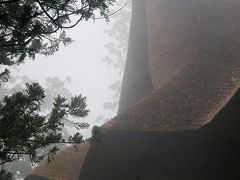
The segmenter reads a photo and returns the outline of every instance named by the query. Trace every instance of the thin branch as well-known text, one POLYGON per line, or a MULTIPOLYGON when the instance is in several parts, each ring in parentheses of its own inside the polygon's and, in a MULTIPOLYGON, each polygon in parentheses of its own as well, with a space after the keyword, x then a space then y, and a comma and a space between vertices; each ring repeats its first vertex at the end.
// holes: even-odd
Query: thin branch
POLYGON ((7 1, 3 0, 5 1, 0 1, 0 4, 7 4, 14 3, 19 1, 21 0, 11 0, 7 1))
MULTIPOLYGON (((108 15, 107 16, 109 17, 114 15, 123 9, 129 2, 126 2, 123 6, 114 12, 108 15)), ((93 18, 91 18, 95 20, 106 19, 106 16, 103 17, 99 17, 95 18, 96 17, 93 18)))
POLYGON ((47 11, 43 6, 40 1, 37 0, 36 2, 37 2, 43 11, 46 15, 53 23, 61 28, 59 25, 59 24, 47 11))

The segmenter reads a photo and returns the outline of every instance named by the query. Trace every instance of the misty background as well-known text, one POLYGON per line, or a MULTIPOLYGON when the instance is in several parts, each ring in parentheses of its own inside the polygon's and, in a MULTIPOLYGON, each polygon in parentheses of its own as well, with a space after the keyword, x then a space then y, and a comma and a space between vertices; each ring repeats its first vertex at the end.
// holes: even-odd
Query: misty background
MULTIPOLYGON (((81 94, 87 97, 87 102, 90 112, 87 117, 79 121, 90 123, 90 128, 81 130, 81 134, 86 138, 91 137, 91 130, 94 125, 100 126, 108 120, 115 116, 117 112, 121 85, 126 57, 127 52, 128 38, 131 15, 131 1, 118 1, 111 11, 115 14, 110 16, 110 22, 107 23, 103 20, 99 20, 82 22, 74 28, 65 31, 74 42, 66 47, 61 46, 58 52, 50 56, 45 56, 37 55, 35 60, 28 60, 23 64, 9 68, 11 72, 11 78, 8 83, 3 83, 0 90, 0 97, 7 95, 25 88, 25 83, 34 82, 38 82, 45 89, 46 95, 45 101, 42 107, 43 111, 49 111, 52 106, 53 99, 59 94, 69 98, 72 96, 81 94)), ((31 165, 28 159, 21 159, 23 160, 13 162, 8 165, 8 170, 12 171, 15 175, 15 179, 21 179, 27 175, 31 169, 31 165)), ((65 131, 66 135, 70 134, 76 131, 74 127, 69 126, 65 131)))

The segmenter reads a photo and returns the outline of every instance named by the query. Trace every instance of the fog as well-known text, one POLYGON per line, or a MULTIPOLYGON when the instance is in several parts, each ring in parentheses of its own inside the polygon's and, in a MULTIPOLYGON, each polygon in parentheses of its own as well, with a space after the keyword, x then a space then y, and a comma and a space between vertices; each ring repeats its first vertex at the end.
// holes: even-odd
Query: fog
MULTIPOLYGON (((103 19, 89 20, 80 22, 76 27, 66 30, 66 34, 74 41, 70 45, 66 46, 60 45, 59 51, 50 56, 36 55, 35 59, 28 59, 16 66, 12 66, 8 67, 11 73, 11 77, 8 82, 1 84, 0 97, 12 94, 25 88, 25 83, 38 82, 44 88, 46 95, 42 106, 41 113, 46 114, 50 112, 53 105, 54 98, 59 94, 69 99, 73 96, 81 94, 87 98, 87 109, 90 110, 89 115, 77 121, 82 122, 86 122, 91 126, 86 129, 82 129, 78 130, 70 124, 66 124, 63 132, 66 139, 72 134, 79 131, 85 140, 91 136, 92 127, 96 125, 100 126, 117 114, 120 91, 126 57, 128 42, 128 37, 131 14, 130 8, 131 4, 130 2, 125 6, 126 1, 123 0, 116 3, 112 8, 110 14, 110 20, 108 23, 103 19)), ((15 179, 21 179, 30 173, 31 169, 31 164, 28 156, 24 156, 19 160, 7 164, 4 168, 13 173, 15 179)))
MULTIPOLYGON (((66 47, 61 46, 58 52, 50 56, 38 56, 33 60, 28 60, 23 64, 10 68, 12 78, 6 83, 1 84, 0 98, 13 92, 13 96, 5 96, 0 105, 0 168, 0 180, 7 175, 19 179, 33 180, 38 179, 124 180, 191 179, 239 179, 240 123, 239 119, 240 89, 240 65, 239 61, 240 45, 239 1, 215 0, 175 0, 138 0, 132 1, 132 12, 130 11, 131 5, 125 6, 126 0, 119 1, 110 11, 104 11, 112 0, 94 1, 87 1, 88 6, 102 5, 98 12, 102 15, 110 13, 110 23, 99 18, 80 23, 77 27, 69 29, 66 33, 74 42, 66 47), (90 113, 87 117, 85 98, 77 95, 66 104, 66 99, 59 97, 54 100, 58 93, 67 98, 80 94, 86 98, 90 113), (41 104, 45 96, 41 87, 34 83, 32 85, 26 84, 28 90, 20 92, 26 82, 39 82, 46 92, 45 104, 41 104), (74 120, 79 117, 86 117, 78 119, 79 125, 74 120), (131 30, 129 34, 131 18, 131 30)), ((0 21, 0 38, 0 59, 2 64, 12 66, 11 58, 22 60, 28 55, 32 57, 42 49, 41 38, 32 40, 25 31, 32 30, 33 36, 37 34, 33 25, 28 26, 28 14, 32 19, 37 14, 44 23, 40 29, 42 34, 51 34, 62 28, 61 22, 70 22, 64 18, 74 14, 86 13, 85 18, 82 14, 79 20, 94 16, 89 8, 75 11, 73 6, 67 5, 68 1, 64 1, 56 6, 40 3, 43 1, 21 1, 7 0, 0 3, 0 19, 5 15, 1 10, 13 8, 3 3, 18 3, 18 8, 25 13, 12 11, 6 21, 0 21), (27 13, 31 8, 21 2, 35 3, 35 14, 27 13), (10 31, 16 27, 9 23, 13 17, 19 21, 16 31, 10 31), (67 14, 62 15, 61 11, 67 6, 67 14), (48 27, 47 23, 55 23, 54 27, 48 27), (19 32, 23 25, 24 33, 19 32), (24 45, 32 41, 28 47, 24 45), (38 12, 39 6, 42 11, 38 12), (14 38, 9 37, 12 33, 14 38)), ((57 40, 51 36, 43 37, 51 42, 49 48, 42 52, 48 55, 58 48, 58 41, 69 42, 62 33, 57 40)), ((1 73, 0 83, 6 79, 1 73)), ((84 8, 84 1, 80 1, 84 8)))
MULTIPOLYGON (((130 11, 129 7, 126 7, 110 17, 110 22, 106 22, 104 19, 84 21, 74 28, 66 30, 67 34, 74 42, 65 47, 62 45, 57 53, 50 56, 37 55, 35 59, 27 59, 24 64, 10 68, 12 78, 16 78, 18 82, 20 79, 23 86, 25 82, 31 81, 38 82, 46 89, 46 78, 56 78, 64 82, 63 87, 73 95, 77 95, 81 94, 87 97, 87 103, 90 114, 83 120, 91 125, 87 130, 80 130, 84 137, 89 137, 91 134, 91 127, 94 125, 100 125, 116 115, 117 107, 111 108, 104 108, 104 102, 113 102, 113 97, 116 93, 116 91, 120 91, 120 85, 117 89, 113 90, 109 88, 116 81, 120 82, 122 79, 123 66, 117 66, 113 67, 110 62, 103 61, 107 58, 112 58, 113 61, 119 61, 107 46, 110 43, 118 46, 121 42, 107 33, 113 29, 114 33, 119 35, 123 38, 125 49, 127 46, 127 37, 129 29, 125 29, 124 34, 121 34, 121 30, 118 30, 115 23, 120 19, 124 20, 124 23, 129 24, 130 22, 130 11)), ((123 0, 113 7, 112 12, 114 12, 121 8, 125 2, 123 0)), ((126 57, 126 49, 121 55, 121 57, 126 57)), ((120 63, 124 64, 125 59, 122 58, 120 63)), ((117 100, 115 96, 117 102, 119 97, 117 94, 117 100)), ((61 91, 57 92, 61 95, 61 91)))

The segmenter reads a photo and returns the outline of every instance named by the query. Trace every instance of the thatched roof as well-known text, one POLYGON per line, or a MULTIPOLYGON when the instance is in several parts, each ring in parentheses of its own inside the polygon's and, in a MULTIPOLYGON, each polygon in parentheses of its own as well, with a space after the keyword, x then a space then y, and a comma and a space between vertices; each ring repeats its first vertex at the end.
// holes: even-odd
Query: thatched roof
POLYGON ((240 64, 239 60, 240 50, 240 34, 238 30, 240 27, 238 16, 240 5, 239 1, 226 2, 226 0, 208 0, 194 1, 190 2, 185 0, 176 1, 162 0, 152 0, 146 2, 147 42, 142 41, 146 39, 137 39, 138 33, 136 30, 140 25, 136 26, 136 22, 142 25, 141 31, 143 31, 145 22, 139 22, 145 11, 138 11, 139 13, 133 24, 132 40, 132 45, 129 49, 129 56, 133 57, 128 64, 134 66, 129 63, 133 60, 135 64, 142 65, 138 72, 142 72, 150 77, 153 88, 149 94, 139 99, 135 98, 135 102, 121 103, 137 95, 141 90, 146 93, 146 78, 142 80, 142 85, 136 85, 142 78, 137 76, 133 80, 131 70, 126 69, 123 82, 122 93, 120 104, 120 109, 127 109, 126 111, 109 122, 104 127, 117 129, 130 130, 167 131, 190 129, 196 129, 209 122, 228 101, 240 86, 240 64), (145 51, 145 44, 148 45, 147 57, 145 60, 147 65, 143 65, 141 58, 137 61, 132 54, 138 55, 136 49, 140 47, 145 51), (129 92, 125 92, 126 88, 129 92))
POLYGON ((84 160, 89 148, 89 141, 88 143, 87 141, 75 147, 72 146, 59 151, 58 151, 56 156, 55 156, 54 160, 49 163, 45 160, 39 165, 35 168, 33 170, 31 173, 31 177, 30 175, 26 180, 31 179, 35 180, 37 176, 46 178, 50 180, 74 180, 78 179, 80 171, 79 171, 82 167, 84 160))
POLYGON ((42 164, 33 171, 34 174, 53 179, 54 176, 74 180, 78 178, 80 172, 80 180, 131 180, 135 178, 151 178, 152 174, 143 176, 154 171, 161 172, 159 177, 173 177, 172 173, 181 174, 191 177, 197 174, 201 177, 216 177, 207 172, 229 172, 229 168, 237 162, 240 158, 236 152, 240 150, 240 145, 236 140, 239 135, 238 131, 239 123, 238 119, 240 115, 238 111, 240 79, 240 32, 239 34, 240 24, 239 16, 240 4, 239 0, 134 0, 128 54, 120 101, 119 114, 103 126, 106 132, 106 136, 103 144, 95 145, 80 145, 81 153, 76 153, 70 149, 66 149, 65 154, 60 151, 52 165, 42 164))

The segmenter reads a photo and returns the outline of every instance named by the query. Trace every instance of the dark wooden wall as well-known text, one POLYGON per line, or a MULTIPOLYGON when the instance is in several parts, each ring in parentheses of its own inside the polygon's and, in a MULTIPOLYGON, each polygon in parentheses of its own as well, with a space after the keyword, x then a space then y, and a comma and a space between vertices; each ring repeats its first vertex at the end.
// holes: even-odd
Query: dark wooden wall
POLYGON ((218 179, 219 180, 236 180, 240 178, 240 173, 238 170, 240 167, 240 113, 239 109, 240 105, 240 91, 238 91, 228 104, 223 108, 210 124, 204 126, 198 130, 177 132, 168 132, 162 133, 154 132, 132 131, 128 131, 106 130, 104 140, 102 143, 92 145, 88 153, 80 175, 80 180, 137 180, 142 178, 149 179, 156 177, 162 180, 170 180, 174 179, 189 180, 202 178, 206 180, 218 179), (158 175, 153 175, 155 173, 158 175))

